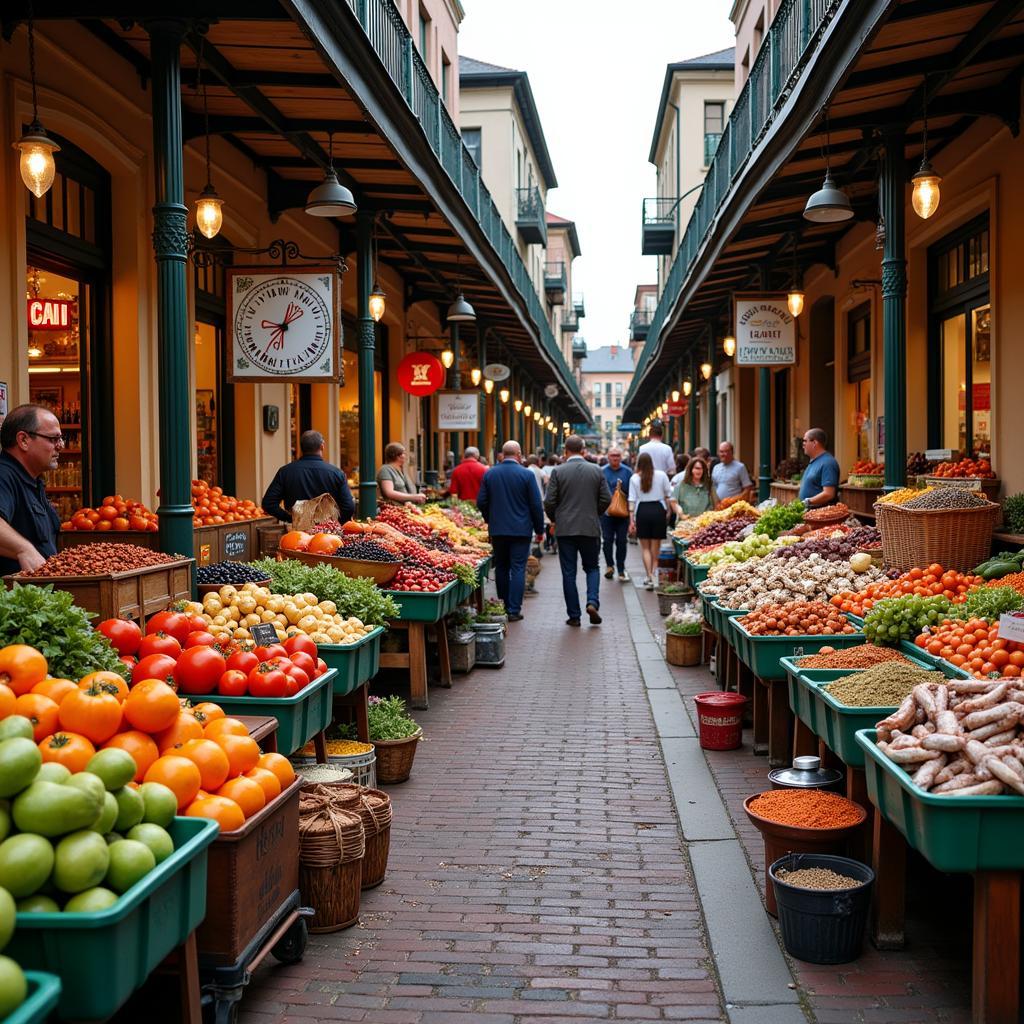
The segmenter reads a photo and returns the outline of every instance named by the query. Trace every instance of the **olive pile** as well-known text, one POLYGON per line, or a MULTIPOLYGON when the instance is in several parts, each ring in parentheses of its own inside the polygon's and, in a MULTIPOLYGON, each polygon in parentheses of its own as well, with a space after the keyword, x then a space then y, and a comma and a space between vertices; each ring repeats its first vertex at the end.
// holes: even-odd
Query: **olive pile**
POLYGON ((369 539, 357 539, 344 544, 336 553, 336 557, 367 561, 393 563, 400 560, 395 553, 377 542, 369 539))
POLYGON ((836 562, 848 559, 857 549, 859 545, 851 542, 848 536, 837 539, 826 539, 806 541, 797 544, 779 548, 772 552, 770 557, 780 559, 805 559, 813 554, 817 554, 822 558, 828 561, 836 562))
POLYGON ((753 517, 738 515, 728 520, 712 523, 695 533, 691 539, 691 547, 696 548, 705 547, 738 539, 740 535, 746 527, 755 521, 753 517))
POLYGON ((989 503, 982 493, 960 488, 939 487, 926 492, 919 496, 903 503, 902 508, 920 510, 946 510, 974 508, 989 503))
POLYGON ((248 582, 260 582, 266 579, 266 574, 251 564, 234 561, 222 561, 218 563, 196 567, 195 574, 197 584, 219 584, 240 586, 248 582))

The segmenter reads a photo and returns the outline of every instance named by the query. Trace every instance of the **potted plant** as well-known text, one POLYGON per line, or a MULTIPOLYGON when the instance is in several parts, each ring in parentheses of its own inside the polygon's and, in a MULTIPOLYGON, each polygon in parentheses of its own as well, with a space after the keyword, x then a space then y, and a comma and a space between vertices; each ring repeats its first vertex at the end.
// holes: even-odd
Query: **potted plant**
POLYGON ((422 728, 407 714, 405 701, 397 696, 383 698, 371 695, 368 699, 369 738, 375 749, 377 779, 378 783, 389 784, 404 782, 409 778, 417 746, 422 736, 422 728))
POLYGON ((447 630, 451 668, 453 672, 466 673, 472 670, 476 662, 476 632, 471 628, 476 614, 471 607, 461 606, 448 619, 447 630))
POLYGON ((666 629, 666 660, 671 664, 679 666, 690 666, 699 664, 701 659, 701 648, 702 617, 695 603, 681 605, 673 604, 669 614, 664 621, 666 629))
POLYGON ((669 582, 659 586, 656 591, 660 615, 665 616, 670 614, 673 605, 683 598, 692 594, 691 588, 683 582, 669 582))
POLYGON ((487 599, 484 605, 483 612, 475 616, 474 621, 478 623, 486 623, 507 625, 507 612, 503 602, 499 599, 487 599))

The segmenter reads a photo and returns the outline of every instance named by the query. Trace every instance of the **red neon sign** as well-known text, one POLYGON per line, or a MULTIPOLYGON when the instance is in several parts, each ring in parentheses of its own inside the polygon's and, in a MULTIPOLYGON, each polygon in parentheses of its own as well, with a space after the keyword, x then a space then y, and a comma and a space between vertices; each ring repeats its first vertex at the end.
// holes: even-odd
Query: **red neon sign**
POLYGON ((29 330, 50 330, 57 331, 70 329, 74 310, 76 304, 73 300, 53 299, 28 299, 27 304, 27 313, 29 330))

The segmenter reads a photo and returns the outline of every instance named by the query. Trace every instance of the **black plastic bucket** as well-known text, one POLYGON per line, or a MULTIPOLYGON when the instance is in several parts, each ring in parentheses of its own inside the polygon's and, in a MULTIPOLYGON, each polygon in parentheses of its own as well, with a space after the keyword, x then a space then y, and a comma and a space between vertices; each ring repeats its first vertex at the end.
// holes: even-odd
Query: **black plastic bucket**
POLYGON ((814 964, 839 964, 856 960, 861 953, 875 876, 871 868, 855 860, 839 856, 820 854, 789 854, 770 864, 769 873, 775 893, 783 942, 788 953, 797 959, 814 964), (790 871, 803 868, 824 868, 860 881, 856 887, 837 890, 814 890, 793 886, 778 878, 776 872, 780 869, 790 871))

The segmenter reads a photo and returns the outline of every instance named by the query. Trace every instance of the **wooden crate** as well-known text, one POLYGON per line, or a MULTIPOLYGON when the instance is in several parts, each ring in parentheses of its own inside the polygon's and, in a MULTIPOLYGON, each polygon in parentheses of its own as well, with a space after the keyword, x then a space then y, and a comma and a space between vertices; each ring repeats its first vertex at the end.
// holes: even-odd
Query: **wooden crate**
POLYGON ((773 480, 770 485, 770 497, 775 499, 780 504, 787 504, 793 501, 798 497, 800 485, 798 484, 776 481, 773 480))
POLYGON ((169 563, 105 575, 70 577, 32 577, 20 578, 17 574, 5 576, 4 581, 9 590, 15 583, 41 586, 52 585, 54 589, 70 592, 78 606, 96 615, 100 621, 109 618, 129 618, 137 621, 144 627, 147 618, 178 600, 190 600, 192 595, 191 573, 194 560, 184 558, 169 563))
POLYGON ((272 519, 265 520, 268 525, 258 525, 262 520, 258 521, 256 528, 256 550, 255 555, 259 557, 274 557, 278 552, 280 540, 288 528, 285 523, 272 519))
POLYGON ((839 499, 848 506, 852 513, 874 519, 875 514, 873 506, 882 493, 882 488, 873 488, 845 485, 841 485, 839 489, 839 499))
POLYGON ((257 540, 257 530, 274 521, 269 517, 262 517, 258 519, 200 527, 195 530, 194 549, 197 565, 207 565, 226 560, 250 561, 260 556, 257 540))

